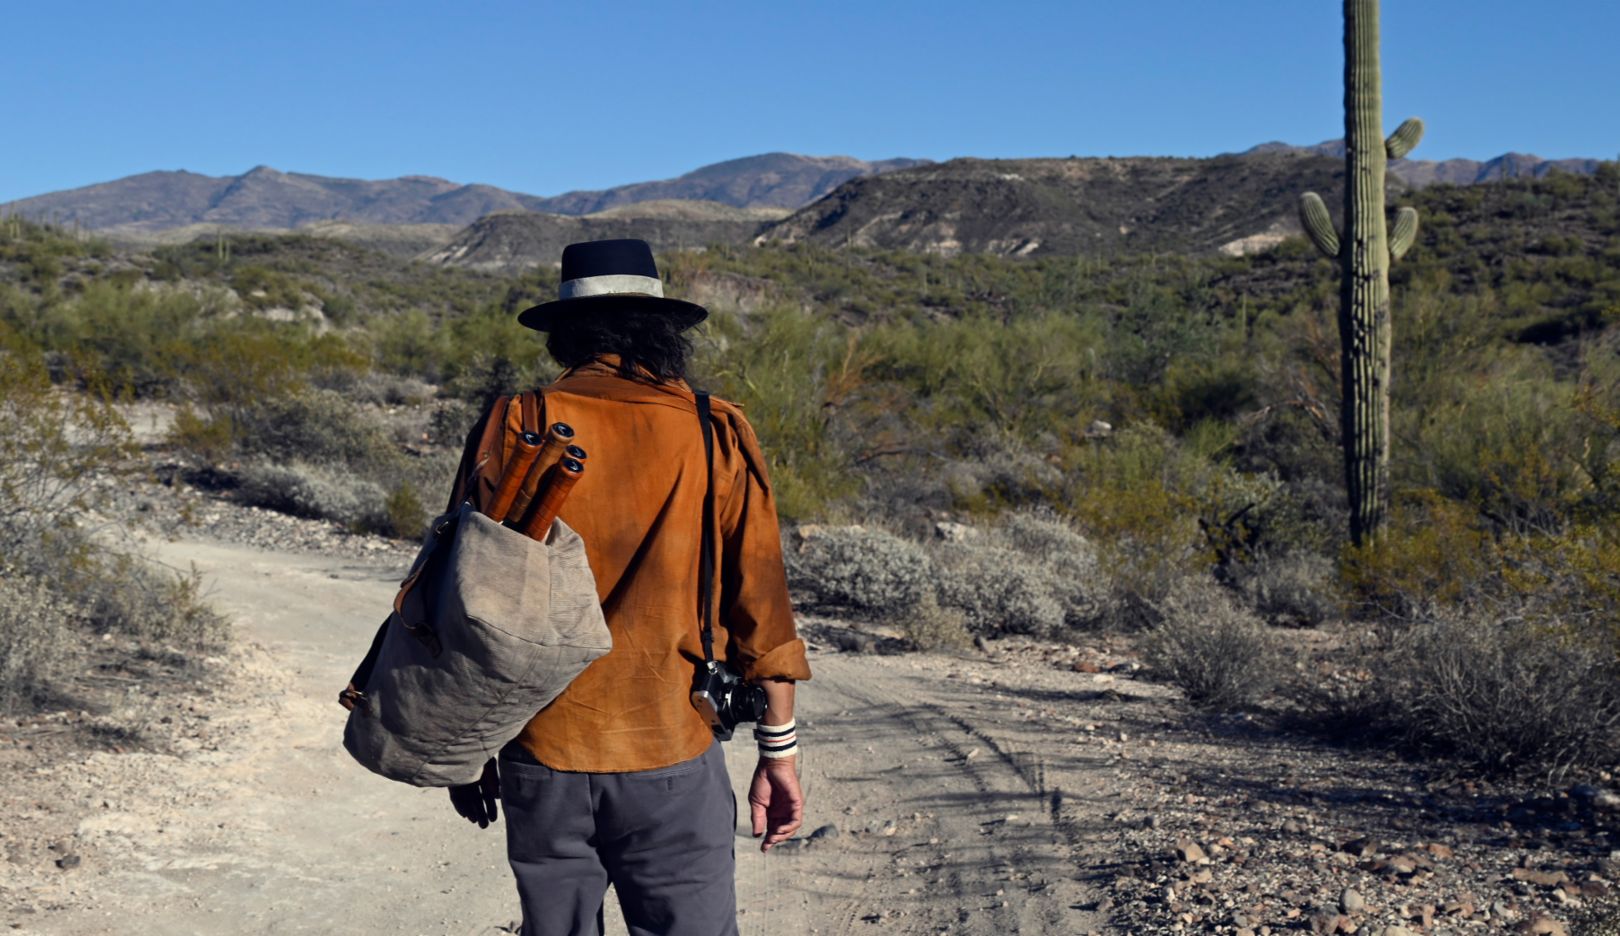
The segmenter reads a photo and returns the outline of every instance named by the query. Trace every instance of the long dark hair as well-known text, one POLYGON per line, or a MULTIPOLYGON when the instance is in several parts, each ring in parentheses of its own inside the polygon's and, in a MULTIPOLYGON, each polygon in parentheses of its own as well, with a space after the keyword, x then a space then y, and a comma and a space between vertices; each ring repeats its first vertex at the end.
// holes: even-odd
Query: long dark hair
POLYGON ((680 324, 667 314, 639 309, 614 309, 569 316, 559 320, 548 334, 547 349, 556 361, 566 368, 578 366, 604 354, 616 354, 620 357, 619 374, 627 379, 669 381, 685 378, 692 345, 680 324))

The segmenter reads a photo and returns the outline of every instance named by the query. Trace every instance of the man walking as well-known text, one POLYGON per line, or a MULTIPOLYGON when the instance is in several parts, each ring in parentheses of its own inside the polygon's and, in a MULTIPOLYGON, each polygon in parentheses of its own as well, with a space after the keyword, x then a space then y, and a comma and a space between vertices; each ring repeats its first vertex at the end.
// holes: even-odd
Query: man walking
POLYGON ((707 316, 702 306, 665 298, 649 246, 640 240, 572 244, 563 252, 560 299, 523 311, 518 321, 548 334, 547 349, 567 370, 538 396, 538 414, 499 399, 470 434, 450 503, 488 501, 519 431, 565 421, 588 450, 587 468, 565 502, 560 517, 582 536, 613 641, 613 650, 594 662, 506 748, 481 783, 450 790, 460 814, 484 826, 495 818, 494 797, 506 804, 508 854, 522 903, 524 936, 601 933, 606 888, 613 884, 633 936, 711 936, 736 932, 733 831, 736 805, 716 735, 692 702, 694 680, 705 659, 701 609, 705 581, 713 581, 713 655, 749 683, 763 687, 767 707, 755 731, 760 756, 749 792, 752 829, 766 851, 795 833, 803 820, 793 705, 795 682, 811 676, 789 605, 773 494, 756 437, 738 406, 712 399, 712 432, 706 441, 697 396, 684 380, 691 345, 684 332, 707 316), (713 516, 708 542, 703 537, 704 516, 713 516), (700 555, 711 544, 712 571, 700 555))

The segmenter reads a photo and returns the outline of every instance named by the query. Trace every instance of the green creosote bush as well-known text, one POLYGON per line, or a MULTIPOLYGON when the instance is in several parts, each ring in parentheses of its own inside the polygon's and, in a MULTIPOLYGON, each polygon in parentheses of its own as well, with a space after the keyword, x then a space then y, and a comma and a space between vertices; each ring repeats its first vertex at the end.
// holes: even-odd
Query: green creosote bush
POLYGON ((1237 604, 1214 582, 1184 580, 1167 594, 1158 608, 1160 620, 1144 633, 1138 646, 1148 673, 1181 689, 1190 703, 1205 709, 1230 710, 1252 703, 1276 686, 1281 672, 1277 648, 1267 627, 1251 612, 1237 604))
POLYGON ((429 518, 428 513, 414 484, 403 480, 392 489, 384 503, 383 516, 386 522, 381 532, 396 538, 414 538, 423 534, 429 518))
POLYGON ((807 527, 797 530, 798 545, 785 550, 785 562, 791 585, 808 592, 815 606, 847 609, 884 618, 907 613, 934 592, 934 566, 921 546, 881 529, 861 526, 839 527, 807 527))
POLYGON ((772 306, 748 318, 717 312, 695 336, 694 384, 729 400, 744 402, 747 416, 771 462, 770 477, 780 517, 788 523, 826 516, 829 506, 848 500, 859 487, 859 478, 849 470, 850 453, 842 430, 841 413, 862 395, 869 356, 859 333, 840 329, 836 324, 802 310, 772 306))

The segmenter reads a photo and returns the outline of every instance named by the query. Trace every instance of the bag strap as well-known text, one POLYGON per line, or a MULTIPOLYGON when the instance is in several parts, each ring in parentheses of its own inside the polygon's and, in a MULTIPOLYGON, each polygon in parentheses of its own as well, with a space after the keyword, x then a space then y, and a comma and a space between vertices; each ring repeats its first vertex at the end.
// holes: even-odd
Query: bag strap
POLYGON ((539 400, 543 391, 530 390, 524 392, 521 397, 521 426, 524 432, 539 433, 539 400))
POLYGON ((702 607, 701 636, 706 663, 714 663, 713 642, 713 617, 715 564, 713 534, 715 521, 713 429, 709 393, 696 391, 697 411, 703 434, 706 466, 706 487, 703 503, 703 525, 701 535, 700 574, 700 599, 702 607))

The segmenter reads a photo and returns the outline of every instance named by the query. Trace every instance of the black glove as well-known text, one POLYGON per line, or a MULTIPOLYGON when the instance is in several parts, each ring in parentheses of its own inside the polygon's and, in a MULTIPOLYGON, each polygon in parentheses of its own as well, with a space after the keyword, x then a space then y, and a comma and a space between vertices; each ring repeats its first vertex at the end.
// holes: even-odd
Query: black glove
POLYGON ((499 817, 495 802, 500 796, 499 778, 495 759, 490 759, 485 766, 481 778, 473 783, 448 787, 452 803, 458 814, 485 829, 499 817))

